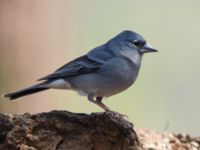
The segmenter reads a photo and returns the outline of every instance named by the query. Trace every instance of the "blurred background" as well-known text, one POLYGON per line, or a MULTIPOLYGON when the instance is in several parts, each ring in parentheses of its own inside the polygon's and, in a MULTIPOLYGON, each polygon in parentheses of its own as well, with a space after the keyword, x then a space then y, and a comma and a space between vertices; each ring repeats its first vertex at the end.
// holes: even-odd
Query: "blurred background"
MULTIPOLYGON (((105 42, 120 32, 127 29, 135 31, 144 36, 152 46, 158 49, 159 53, 146 54, 143 59, 142 66, 138 79, 133 86, 124 92, 109 98, 104 101, 111 109, 126 114, 136 127, 140 127, 154 129, 160 131, 185 132, 194 135, 199 135, 200 131, 200 90, 200 41, 200 1, 196 0, 151 0, 147 1, 143 0, 108 0, 86 0, 82 1, 78 0, 35 0, 33 1, 21 0, 16 1, 0 0, 0 94, 20 89, 35 83, 35 80, 50 73, 67 62, 86 53, 91 49, 105 42)), ((2 99, 0 101, 0 112, 16 114, 22 114, 26 112, 35 113, 53 110, 64 110, 87 113, 103 111, 99 107, 87 101, 86 97, 80 97, 74 91, 50 90, 48 91, 25 97, 13 102, 2 99)))

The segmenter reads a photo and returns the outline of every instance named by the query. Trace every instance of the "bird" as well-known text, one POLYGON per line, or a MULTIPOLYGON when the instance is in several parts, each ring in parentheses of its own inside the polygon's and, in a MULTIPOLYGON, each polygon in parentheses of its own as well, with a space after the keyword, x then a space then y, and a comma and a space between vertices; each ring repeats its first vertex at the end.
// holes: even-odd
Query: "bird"
POLYGON ((103 44, 91 50, 86 54, 75 59, 67 63, 52 73, 37 80, 39 83, 24 89, 14 92, 9 93, 2 96, 12 100, 16 99, 20 97, 50 89, 59 89, 72 90, 77 92, 81 95, 86 96, 89 101, 99 106, 106 111, 110 111, 110 108, 102 102, 103 99, 114 95, 119 93, 129 88, 135 81, 138 75, 141 65, 141 61, 144 54, 150 52, 157 52, 157 50, 148 44, 146 40, 139 34, 133 31, 125 30, 118 34, 114 37, 103 44))

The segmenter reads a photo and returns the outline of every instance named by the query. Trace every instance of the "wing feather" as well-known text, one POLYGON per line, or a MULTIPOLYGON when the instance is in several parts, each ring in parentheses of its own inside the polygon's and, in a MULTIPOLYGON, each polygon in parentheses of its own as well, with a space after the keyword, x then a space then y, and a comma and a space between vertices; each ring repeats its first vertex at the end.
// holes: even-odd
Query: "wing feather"
POLYGON ((66 64, 58 69, 53 73, 39 79, 38 80, 38 81, 52 79, 61 78, 65 78, 78 75, 83 74, 94 72, 98 69, 99 69, 102 64, 103 63, 97 62, 97 61, 90 58, 86 55, 84 55, 66 64))

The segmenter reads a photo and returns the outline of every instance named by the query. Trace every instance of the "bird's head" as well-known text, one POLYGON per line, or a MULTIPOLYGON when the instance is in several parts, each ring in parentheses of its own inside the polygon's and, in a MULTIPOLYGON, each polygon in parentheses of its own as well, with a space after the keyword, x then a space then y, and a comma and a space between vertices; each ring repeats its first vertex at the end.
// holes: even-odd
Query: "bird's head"
POLYGON ((127 47, 131 50, 137 50, 139 54, 142 54, 150 52, 157 52, 157 50, 150 46, 143 37, 135 32, 131 31, 124 31, 122 32, 115 37, 120 41, 122 48, 123 47, 127 47))

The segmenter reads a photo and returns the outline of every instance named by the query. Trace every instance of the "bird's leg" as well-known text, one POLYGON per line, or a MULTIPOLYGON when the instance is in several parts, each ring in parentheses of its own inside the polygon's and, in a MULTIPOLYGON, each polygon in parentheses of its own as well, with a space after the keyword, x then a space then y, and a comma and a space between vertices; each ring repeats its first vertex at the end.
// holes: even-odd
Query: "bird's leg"
POLYGON ((98 105, 104 109, 106 111, 110 111, 110 109, 103 103, 102 102, 103 97, 96 97, 96 101, 97 105, 98 105))
MULTIPOLYGON (((96 97, 96 103, 99 103, 96 105, 98 105, 104 109, 106 111, 110 111, 110 109, 104 104, 102 102, 103 97, 96 97)), ((128 116, 124 114, 121 114, 117 113, 120 117, 125 118, 129 119, 128 118, 128 116)))
POLYGON ((95 100, 93 95, 88 95, 88 99, 89 101, 94 103, 101 107, 102 108, 106 111, 110 111, 110 109, 105 105, 100 101, 102 101, 102 97, 97 97, 96 100, 95 100))

